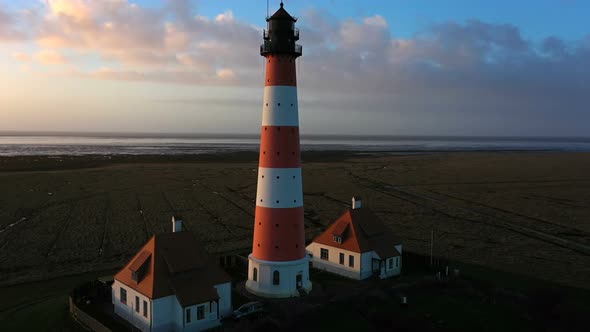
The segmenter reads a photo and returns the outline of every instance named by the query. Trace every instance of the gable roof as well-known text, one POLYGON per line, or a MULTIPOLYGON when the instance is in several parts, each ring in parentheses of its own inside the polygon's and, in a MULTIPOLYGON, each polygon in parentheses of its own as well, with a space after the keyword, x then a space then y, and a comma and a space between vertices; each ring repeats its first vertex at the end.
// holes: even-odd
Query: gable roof
POLYGON ((370 209, 366 208, 359 208, 357 209, 349 209, 345 212, 325 231, 313 240, 313 242, 354 252, 361 253, 368 252, 373 250, 382 258, 392 257, 401 255, 394 246, 402 243, 392 235, 392 233, 370 209), (342 243, 335 242, 333 236, 342 236, 342 243))
POLYGON ((153 236, 123 268, 113 278, 151 299, 155 299, 175 294, 182 307, 218 299, 217 291, 213 286, 231 281, 230 277, 213 261, 191 233, 187 231, 166 233, 153 236), (136 281, 132 278, 132 273, 143 267, 145 269, 140 279, 136 281))

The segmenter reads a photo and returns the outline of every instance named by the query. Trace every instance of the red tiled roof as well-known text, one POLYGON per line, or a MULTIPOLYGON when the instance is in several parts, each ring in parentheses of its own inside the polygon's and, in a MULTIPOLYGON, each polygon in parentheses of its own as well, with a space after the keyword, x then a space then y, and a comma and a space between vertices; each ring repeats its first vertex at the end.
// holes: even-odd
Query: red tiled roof
POLYGON ((337 223, 332 231, 332 234, 338 236, 342 237, 347 229, 349 223, 343 220, 342 220, 337 223))
POLYGON ((375 250, 381 258, 399 256, 399 253, 394 246, 402 243, 394 237, 392 233, 370 209, 366 208, 359 208, 357 209, 349 209, 343 214, 325 231, 313 240, 313 242, 358 253, 362 253, 375 250), (341 243, 334 241, 333 235, 343 234, 341 243), (346 234, 343 230, 347 230, 346 234))
POLYGON ((189 231, 166 233, 153 236, 126 266, 117 273, 114 278, 129 287, 150 298, 155 299, 171 295, 176 295, 181 305, 186 306, 218 299, 217 293, 213 286, 219 284, 231 281, 230 277, 209 257, 207 253, 189 231), (132 268, 138 269, 142 264, 147 264, 142 278, 137 282, 132 279, 132 268))
POLYGON ((134 272, 138 271, 151 256, 151 253, 147 251, 141 251, 137 257, 137 258, 133 260, 131 264, 129 265, 129 269, 133 272, 134 272))

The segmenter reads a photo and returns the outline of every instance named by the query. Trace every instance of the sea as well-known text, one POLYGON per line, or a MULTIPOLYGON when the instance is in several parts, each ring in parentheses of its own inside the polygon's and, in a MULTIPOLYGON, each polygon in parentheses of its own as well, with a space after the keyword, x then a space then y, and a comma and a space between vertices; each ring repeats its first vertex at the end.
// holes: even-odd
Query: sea
MULTIPOLYGON (((259 135, 251 134, 169 134, 71 133, 0 133, 0 156, 53 156, 70 155, 74 156, 89 155, 170 155, 193 154, 209 154, 233 152, 255 151, 259 149, 259 135)), ((357 136, 301 135, 301 150, 306 151, 343 151, 359 153, 419 153, 468 151, 590 151, 590 138, 576 137, 488 137, 448 136, 357 136)))

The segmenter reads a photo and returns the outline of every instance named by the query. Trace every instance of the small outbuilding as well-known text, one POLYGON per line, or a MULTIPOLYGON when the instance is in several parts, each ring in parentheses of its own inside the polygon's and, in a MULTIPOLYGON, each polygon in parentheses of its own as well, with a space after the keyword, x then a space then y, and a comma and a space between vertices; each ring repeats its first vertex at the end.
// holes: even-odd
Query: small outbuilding
POLYGON ((352 197, 352 207, 345 212, 325 231, 317 237, 306 248, 314 268, 324 270, 354 279, 365 279, 374 275, 383 278, 400 275, 402 265, 402 244, 372 211, 367 208, 361 208, 361 199, 357 197, 352 197))
POLYGON ((218 326, 222 318, 230 315, 232 311, 231 288, 231 278, 210 257, 190 231, 182 231, 182 220, 173 217, 173 232, 153 236, 124 267, 115 275, 112 287, 112 297, 115 313, 143 331, 200 331, 218 326))

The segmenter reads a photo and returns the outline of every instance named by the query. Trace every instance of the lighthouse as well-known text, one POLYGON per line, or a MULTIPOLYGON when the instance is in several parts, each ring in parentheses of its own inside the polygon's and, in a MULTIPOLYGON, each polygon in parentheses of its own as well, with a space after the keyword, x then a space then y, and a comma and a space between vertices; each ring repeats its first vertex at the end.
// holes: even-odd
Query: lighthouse
POLYGON ((285 10, 282 1, 279 10, 267 19, 268 29, 263 31, 263 43, 260 48, 260 53, 266 60, 266 67, 257 186, 254 233, 252 251, 249 257, 249 269, 246 289, 253 294, 264 297, 281 298, 298 296, 311 290, 312 285, 309 279, 309 260, 305 250, 304 216, 297 94, 296 73, 296 59, 302 55, 302 47, 295 42, 299 39, 299 30, 295 28, 296 19, 285 10))

